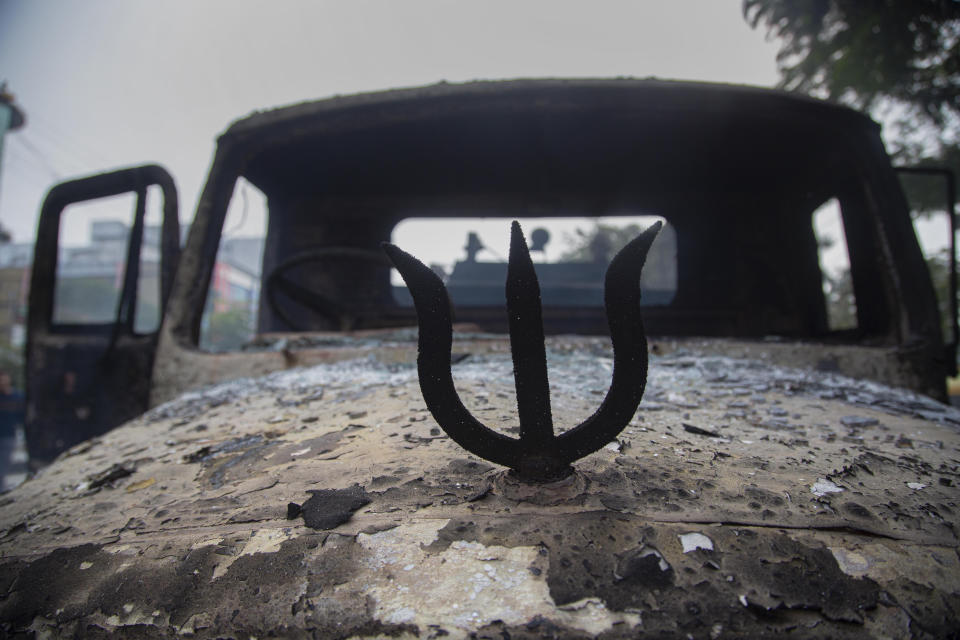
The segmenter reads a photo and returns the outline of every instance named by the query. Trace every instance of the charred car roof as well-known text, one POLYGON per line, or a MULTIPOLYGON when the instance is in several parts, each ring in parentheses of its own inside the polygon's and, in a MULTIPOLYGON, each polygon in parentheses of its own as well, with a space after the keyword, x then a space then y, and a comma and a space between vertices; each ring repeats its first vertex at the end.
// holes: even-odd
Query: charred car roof
POLYGON ((878 125, 857 111, 778 91, 737 86, 655 80, 615 79, 607 80, 523 80, 437 85, 318 100, 254 114, 234 123, 223 135, 220 142, 241 147, 247 157, 245 176, 269 194, 274 191, 320 191, 339 194, 401 194, 434 195, 528 191, 530 174, 538 175, 541 192, 615 193, 625 197, 668 185, 680 187, 693 181, 705 188, 724 185, 733 176, 748 172, 759 189, 768 184, 782 190, 782 180, 791 180, 802 188, 811 172, 830 172, 824 160, 843 146, 843 138, 865 132, 876 136, 878 125), (649 150, 657 149, 655 164, 649 160, 649 150))
POLYGON ((722 85, 627 79, 623 80, 524 80, 440 85, 320 100, 255 114, 231 125, 220 142, 241 146, 247 158, 245 176, 267 193, 322 192, 341 195, 408 194, 442 196, 451 194, 528 192, 531 173, 537 177, 540 191, 633 196, 669 185, 679 187, 694 181, 703 188, 721 188, 734 173, 749 172, 759 189, 768 184, 782 191, 784 180, 794 181, 799 189, 810 182, 809 173, 834 170, 826 160, 850 133, 879 130, 875 123, 855 111, 776 91, 722 85), (657 149, 655 162, 650 158, 650 149, 657 149))

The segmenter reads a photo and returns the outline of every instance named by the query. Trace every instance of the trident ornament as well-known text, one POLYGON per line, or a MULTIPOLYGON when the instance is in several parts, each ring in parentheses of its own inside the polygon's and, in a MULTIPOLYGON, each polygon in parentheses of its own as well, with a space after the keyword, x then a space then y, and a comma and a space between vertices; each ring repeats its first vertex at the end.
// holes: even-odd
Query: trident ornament
POLYGON ((639 314, 641 271, 651 245, 662 225, 657 222, 625 246, 612 260, 606 272, 604 298, 614 357, 611 387, 597 411, 581 424, 559 435, 554 434, 550 402, 539 283, 520 225, 513 221, 506 284, 506 298, 520 428, 520 439, 510 438, 483 425, 465 408, 455 389, 451 371, 452 323, 450 298, 442 281, 429 267, 392 244, 384 243, 383 248, 405 281, 412 296, 419 321, 418 374, 424 401, 439 425, 458 445, 487 460, 514 469, 522 479, 534 481, 553 481, 572 473, 571 463, 597 450, 615 438, 633 417, 644 392, 648 367, 646 335, 639 314))

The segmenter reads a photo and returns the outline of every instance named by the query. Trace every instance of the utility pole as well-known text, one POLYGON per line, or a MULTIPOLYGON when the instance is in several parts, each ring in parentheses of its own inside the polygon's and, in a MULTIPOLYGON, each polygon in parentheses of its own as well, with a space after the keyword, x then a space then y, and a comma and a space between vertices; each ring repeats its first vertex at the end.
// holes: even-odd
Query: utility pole
MULTIPOLYGON (((14 102, 14 95, 8 91, 6 80, 0 86, 0 175, 2 175, 3 145, 6 133, 21 128, 25 123, 25 116, 23 112, 14 102)), ((9 242, 10 238, 10 233, 0 223, 0 242, 9 242)))

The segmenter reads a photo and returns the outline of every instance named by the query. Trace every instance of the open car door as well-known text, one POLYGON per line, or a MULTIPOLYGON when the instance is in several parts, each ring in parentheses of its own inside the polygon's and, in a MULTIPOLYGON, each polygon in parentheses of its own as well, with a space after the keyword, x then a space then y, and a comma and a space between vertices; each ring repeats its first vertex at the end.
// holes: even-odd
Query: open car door
POLYGON ((144 165, 62 183, 52 187, 42 206, 34 255, 28 310, 26 362, 26 439, 32 467, 40 466, 74 444, 104 432, 146 410, 160 323, 172 284, 180 249, 177 191, 170 174, 161 166, 144 165), (91 214, 91 240, 85 245, 76 247, 79 229, 74 211, 91 214), (152 215, 160 216, 155 225, 148 224, 148 199, 152 215), (123 200, 129 201, 119 211, 129 222, 115 219, 123 200), (125 213, 132 207, 132 219, 125 213))

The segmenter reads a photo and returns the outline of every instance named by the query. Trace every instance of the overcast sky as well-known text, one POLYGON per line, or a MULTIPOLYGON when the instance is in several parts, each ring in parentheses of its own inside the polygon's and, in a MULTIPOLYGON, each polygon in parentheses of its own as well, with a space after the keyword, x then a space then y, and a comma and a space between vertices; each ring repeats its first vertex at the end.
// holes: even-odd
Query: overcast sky
POLYGON ((450 81, 528 77, 602 77, 625 76, 704 80, 770 86, 776 82, 775 46, 745 24, 739 0, 529 2, 520 0, 471 2, 405 0, 374 1, 304 2, 87 0, 83 2, 0 0, 0 80, 5 79, 27 116, 27 126, 7 136, 0 185, 0 224, 12 231, 15 241, 31 241, 43 193, 57 181, 126 165, 159 162, 173 174, 180 191, 182 220, 191 220, 218 134, 232 121, 255 110, 339 94, 450 81))

